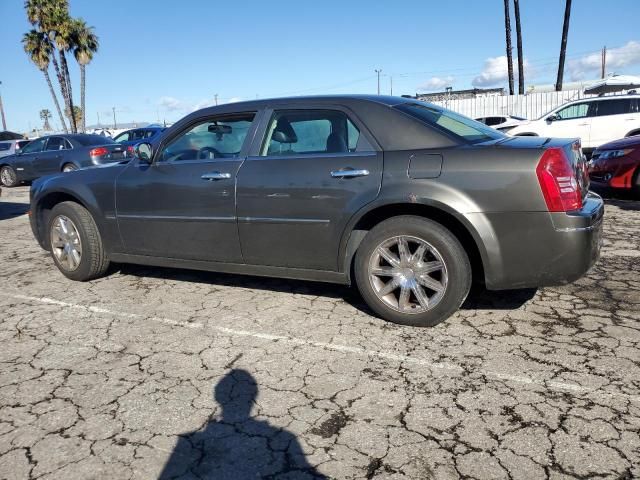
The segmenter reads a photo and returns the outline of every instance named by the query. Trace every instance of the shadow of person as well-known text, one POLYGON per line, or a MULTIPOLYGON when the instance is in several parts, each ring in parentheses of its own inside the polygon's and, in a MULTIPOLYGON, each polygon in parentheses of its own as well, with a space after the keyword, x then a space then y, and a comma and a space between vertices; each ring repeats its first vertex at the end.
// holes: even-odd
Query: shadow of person
POLYGON ((220 419, 211 419, 204 429, 181 435, 160 475, 159 479, 248 479, 271 478, 304 479, 325 479, 307 461, 300 445, 294 434, 283 429, 271 426, 268 422, 251 418, 251 411, 259 390, 252 375, 245 370, 234 369, 222 378, 214 389, 214 397, 222 409, 220 419))

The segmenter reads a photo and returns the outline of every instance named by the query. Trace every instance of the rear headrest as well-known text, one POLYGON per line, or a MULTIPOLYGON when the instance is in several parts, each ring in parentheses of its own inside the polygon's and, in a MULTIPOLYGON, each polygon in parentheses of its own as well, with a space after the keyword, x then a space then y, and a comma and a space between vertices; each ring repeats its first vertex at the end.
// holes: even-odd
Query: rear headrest
POLYGON ((297 137, 294 130, 289 122, 286 118, 279 118, 275 129, 272 136, 272 140, 281 143, 297 143, 297 137))

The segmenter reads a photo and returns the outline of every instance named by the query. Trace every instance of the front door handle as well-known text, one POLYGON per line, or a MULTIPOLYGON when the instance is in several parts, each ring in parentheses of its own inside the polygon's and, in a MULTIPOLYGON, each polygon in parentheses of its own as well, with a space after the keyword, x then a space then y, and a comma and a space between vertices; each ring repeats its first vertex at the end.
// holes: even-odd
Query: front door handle
POLYGON ((369 175, 369 171, 365 169, 354 169, 349 167, 344 169, 335 170, 330 173, 333 178, 349 178, 356 177, 365 176, 369 175))
POLYGON ((205 180, 212 181, 231 178, 231 174, 229 173, 223 173, 219 172, 215 171, 217 172, 206 173, 208 174, 202 174, 201 179, 205 180))

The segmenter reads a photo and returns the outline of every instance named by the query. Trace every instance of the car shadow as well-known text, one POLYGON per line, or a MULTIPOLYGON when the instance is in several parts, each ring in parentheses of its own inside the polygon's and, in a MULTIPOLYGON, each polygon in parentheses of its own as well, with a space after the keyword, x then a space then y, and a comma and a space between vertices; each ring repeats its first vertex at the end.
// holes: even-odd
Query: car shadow
POLYGON ((0 201, 0 221, 10 219, 26 214, 29 209, 29 204, 23 203, 6 202, 0 201))
MULTIPOLYGON (((320 296, 335 299, 341 299, 358 310, 371 316, 378 316, 365 304, 356 287, 343 285, 309 281, 240 275, 171 268, 145 266, 129 264, 120 264, 112 268, 125 275, 182 281, 212 285, 244 288, 302 295, 320 296)), ((465 310, 504 310, 517 309, 533 298, 537 291, 535 288, 499 291, 490 291, 479 285, 473 287, 461 308, 465 310)))
POLYGON ((240 369, 233 369, 218 382, 214 389, 214 400, 222 409, 216 419, 211 419, 202 429, 181 435, 158 479, 185 478, 212 479, 300 478, 309 479, 325 479, 326 477, 317 472, 308 462, 298 440, 294 434, 284 429, 270 425, 268 421, 256 419, 250 414, 258 395, 257 382, 248 371, 240 369))

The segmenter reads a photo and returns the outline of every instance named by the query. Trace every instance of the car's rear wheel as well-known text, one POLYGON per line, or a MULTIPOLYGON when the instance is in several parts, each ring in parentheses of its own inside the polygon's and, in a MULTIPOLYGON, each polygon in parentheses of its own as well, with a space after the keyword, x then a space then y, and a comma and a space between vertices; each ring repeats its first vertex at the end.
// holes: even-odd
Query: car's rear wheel
POLYGON ((107 270, 109 265, 98 229, 92 216, 85 208, 74 202, 62 202, 54 207, 49 217, 48 230, 48 237, 51 254, 54 261, 59 270, 68 278, 79 281, 86 281, 102 276, 107 270))
POLYGON ((77 168, 74 164, 70 163, 68 163, 64 165, 62 169, 62 172, 69 172, 77 170, 77 168))
POLYGON ((6 165, 0 168, 0 182, 3 186, 10 187, 14 187, 18 185, 18 180, 16 171, 10 166, 6 165))
POLYGON ((418 216, 399 216, 381 222, 369 232, 358 249, 355 261, 355 277, 360 292, 367 304, 382 318, 396 323, 415 326, 433 326, 445 320, 459 309, 469 292, 472 279, 470 262, 466 253, 459 241, 451 232, 436 222, 418 216))

